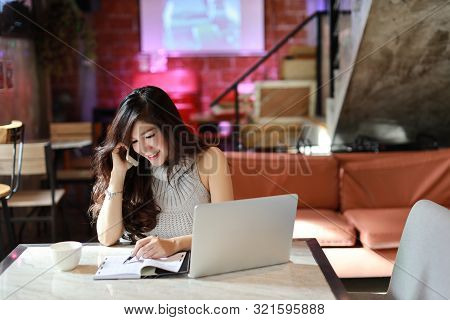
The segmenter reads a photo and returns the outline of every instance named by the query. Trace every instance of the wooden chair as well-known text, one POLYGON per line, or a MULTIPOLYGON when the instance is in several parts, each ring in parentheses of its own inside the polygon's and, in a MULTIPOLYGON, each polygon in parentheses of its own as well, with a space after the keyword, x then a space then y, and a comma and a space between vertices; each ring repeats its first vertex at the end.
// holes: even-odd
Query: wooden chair
MULTIPOLYGON (((65 193, 65 189, 55 189, 55 179, 52 160, 52 152, 50 142, 40 142, 36 143, 24 143, 22 163, 22 176, 46 176, 50 188, 35 190, 18 190, 15 194, 8 202, 9 208, 33 208, 26 216, 15 217, 12 215, 10 219, 10 223, 22 222, 21 232, 23 231, 24 223, 35 221, 39 222, 44 221, 50 222, 51 226, 51 233, 52 241, 56 240, 56 228, 55 221, 57 206, 65 193), (41 214, 43 208, 49 208, 50 215, 33 215, 39 210, 41 214)), ((9 173, 12 161, 12 152, 10 147, 6 145, 0 145, 0 175, 5 175, 9 173)))
POLYGON ((64 164, 64 168, 56 168, 56 180, 63 183, 84 182, 93 182, 93 174, 91 168, 91 161, 90 157, 84 157, 80 155, 74 157, 73 152, 78 152, 83 147, 91 145, 93 132, 92 127, 92 123, 88 122, 74 122, 70 123, 50 123, 50 139, 52 144, 52 148, 56 151, 63 151, 64 155, 63 160, 64 164))
MULTIPOLYGON (((9 245, 11 248, 15 243, 15 237, 10 220, 10 210, 8 206, 8 201, 19 188, 22 159, 24 132, 24 125, 19 121, 13 120, 9 125, 0 126, 0 144, 7 144, 12 154, 12 160, 10 164, 11 169, 9 173, 11 176, 10 185, 0 184, 0 197, 2 205, 4 220, 7 228, 9 245)), ((3 239, 1 229, 1 223, 0 226, 0 257, 4 256, 2 241, 3 239)))
POLYGON ((54 146, 58 143, 65 142, 88 141, 92 141, 92 124, 89 122, 63 122, 59 123, 50 123, 50 140, 54 146))
POLYGON ((76 211, 81 215, 89 233, 91 233, 91 225, 86 212, 89 205, 90 194, 94 181, 94 176, 92 168, 93 132, 93 124, 89 122, 74 122, 62 123, 50 123, 50 137, 52 144, 52 148, 55 152, 55 160, 56 178, 57 186, 63 186, 67 192, 67 196, 65 202, 65 208, 71 211, 76 211))

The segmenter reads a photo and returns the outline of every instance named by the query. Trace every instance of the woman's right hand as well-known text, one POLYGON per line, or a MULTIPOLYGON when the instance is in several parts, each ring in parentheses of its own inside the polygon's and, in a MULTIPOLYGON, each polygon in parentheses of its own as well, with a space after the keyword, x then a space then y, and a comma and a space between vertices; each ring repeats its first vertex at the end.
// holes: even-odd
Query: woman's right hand
POLYGON ((119 142, 114 149, 113 148, 112 155, 113 167, 112 172, 122 176, 125 177, 125 175, 128 169, 132 167, 132 166, 129 162, 124 159, 122 159, 119 153, 120 153, 121 149, 124 149, 128 151, 128 147, 124 144, 120 142, 119 142))

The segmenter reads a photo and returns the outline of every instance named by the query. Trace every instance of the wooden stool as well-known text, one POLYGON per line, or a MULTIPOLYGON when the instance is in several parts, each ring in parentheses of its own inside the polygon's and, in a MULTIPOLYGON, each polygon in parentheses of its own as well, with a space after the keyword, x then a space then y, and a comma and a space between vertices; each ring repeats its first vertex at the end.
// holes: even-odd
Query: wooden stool
MULTIPOLYGON (((7 198, 10 194, 11 190, 11 187, 7 185, 1 184, 0 185, 0 197, 2 205, 4 219, 7 230, 9 244, 10 246, 16 243, 14 233, 10 219, 10 210, 7 204, 7 198)), ((5 253, 2 243, 3 237, 1 230, 1 225, 0 227, 0 256, 3 257, 5 253)))

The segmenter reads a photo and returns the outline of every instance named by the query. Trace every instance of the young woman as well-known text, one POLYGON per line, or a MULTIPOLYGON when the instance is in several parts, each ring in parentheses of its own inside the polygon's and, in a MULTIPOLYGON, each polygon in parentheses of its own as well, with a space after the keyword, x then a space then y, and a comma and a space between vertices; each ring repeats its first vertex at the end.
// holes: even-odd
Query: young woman
POLYGON ((94 168, 97 180, 92 193, 93 204, 90 209, 93 218, 96 222, 98 237, 101 244, 108 246, 115 244, 122 235, 136 242, 133 254, 138 257, 155 258, 169 256, 179 251, 190 249, 194 206, 203 203, 233 200, 233 190, 225 155, 217 147, 209 147, 188 129, 170 97, 160 88, 149 86, 132 91, 121 103, 119 110, 108 131, 105 142, 97 151, 94 161, 94 168), (136 153, 137 167, 126 160, 126 154, 133 151, 136 153))

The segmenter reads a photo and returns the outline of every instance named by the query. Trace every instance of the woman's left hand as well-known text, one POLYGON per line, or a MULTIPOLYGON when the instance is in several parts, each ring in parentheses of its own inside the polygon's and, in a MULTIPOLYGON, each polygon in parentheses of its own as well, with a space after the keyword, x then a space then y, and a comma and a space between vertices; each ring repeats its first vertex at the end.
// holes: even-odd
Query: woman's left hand
POLYGON ((137 241, 134 249, 132 254, 138 258, 142 257, 145 258, 153 258, 155 259, 170 256, 177 252, 175 241, 172 239, 161 239, 157 237, 153 236, 148 237, 144 238, 137 241))

